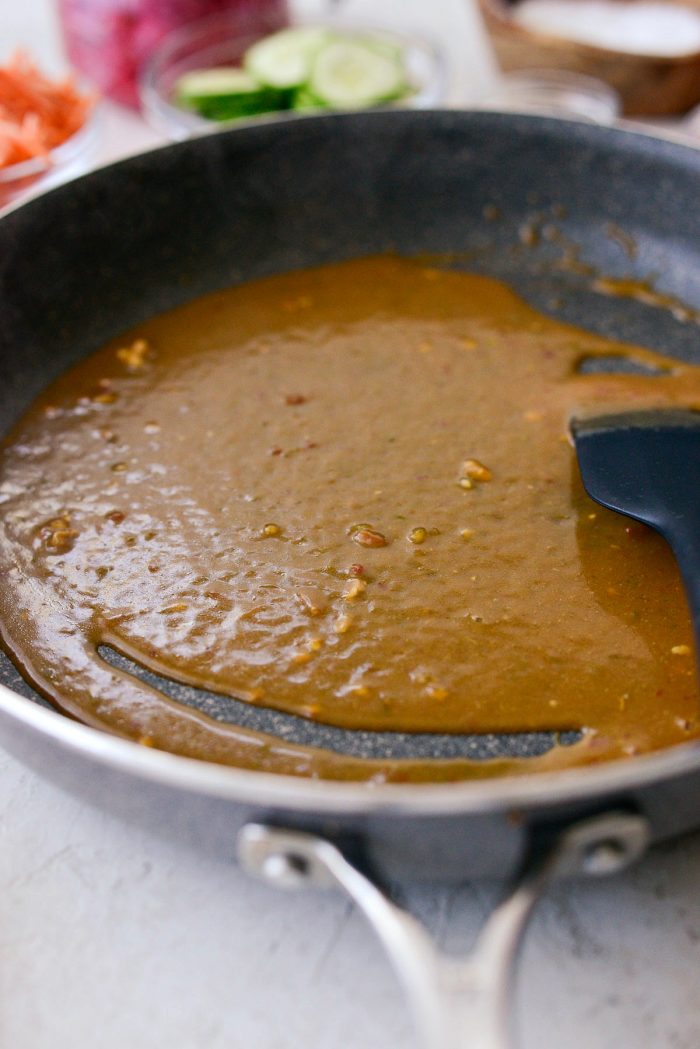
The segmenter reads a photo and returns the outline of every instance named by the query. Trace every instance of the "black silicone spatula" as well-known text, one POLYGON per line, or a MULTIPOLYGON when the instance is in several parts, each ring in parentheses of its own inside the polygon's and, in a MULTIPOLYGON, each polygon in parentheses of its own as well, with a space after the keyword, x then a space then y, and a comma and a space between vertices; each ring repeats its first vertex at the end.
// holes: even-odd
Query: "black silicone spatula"
POLYGON ((575 420, 571 424, 582 479, 588 495, 604 506, 652 526, 667 539, 677 560, 683 579, 694 623, 697 651, 700 652, 700 412, 664 409, 575 420))

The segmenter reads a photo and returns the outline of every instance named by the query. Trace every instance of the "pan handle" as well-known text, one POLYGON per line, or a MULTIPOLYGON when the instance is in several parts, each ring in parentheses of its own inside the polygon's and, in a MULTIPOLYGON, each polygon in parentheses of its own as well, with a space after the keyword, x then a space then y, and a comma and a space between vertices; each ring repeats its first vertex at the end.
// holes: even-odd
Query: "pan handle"
POLYGON ((546 853, 527 865, 509 893, 489 916, 469 956, 456 959, 442 954, 423 926, 411 914, 393 902, 378 885, 349 861, 339 847, 322 837, 263 824, 244 825, 238 840, 238 857, 246 871, 285 890, 306 887, 340 888, 359 906, 382 942, 405 989, 425 1049, 514 1049, 511 1003, 519 950, 531 913, 546 888, 558 878, 581 875, 598 876, 616 873, 641 856, 649 841, 648 825, 642 817, 627 813, 611 813, 583 820, 564 829, 546 853))

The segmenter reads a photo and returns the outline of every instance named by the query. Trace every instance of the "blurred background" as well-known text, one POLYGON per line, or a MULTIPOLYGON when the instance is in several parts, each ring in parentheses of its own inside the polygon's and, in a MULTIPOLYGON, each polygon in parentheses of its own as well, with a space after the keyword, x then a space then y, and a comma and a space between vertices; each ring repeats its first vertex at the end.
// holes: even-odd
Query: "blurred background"
MULTIPOLYGON (((0 17, 2 75, 0 79, 0 206, 94 166, 178 138, 204 133, 213 125, 211 104, 204 115, 202 98, 184 97, 179 87, 183 73, 246 63, 246 47, 282 27, 324 27, 329 32, 361 35, 366 43, 394 47, 407 81, 403 93, 362 97, 362 80, 344 107, 389 104, 520 109, 607 123, 623 118, 643 122, 643 128, 663 134, 694 136, 698 130, 694 111, 700 100, 700 6, 690 0, 515 0, 344 0, 27 0, 5 5, 0 17), (78 95, 90 103, 46 129, 33 111, 31 99, 41 77, 44 94, 72 68, 78 95), (83 127, 83 133, 55 152, 56 138, 83 127), (34 70, 20 69, 13 58, 19 48, 34 70)), ((280 105, 296 112, 328 106, 304 85, 293 96, 288 90, 280 105)), ((250 92, 243 97, 239 86, 215 115, 219 121, 243 103, 247 120, 256 116, 250 92)), ((262 84, 255 101, 267 120, 274 106, 268 85, 262 84)), ((58 102, 65 111, 65 97, 59 93, 58 102)))
MULTIPOLYGON (((700 7, 691 0, 441 0, 431 3, 421 0, 27 0, 5 5, 0 18, 0 62, 6 62, 0 82, 0 130, 13 147, 0 152, 0 206, 88 168, 167 141, 205 132, 214 124, 211 105, 203 116, 203 100, 178 94, 183 73, 246 63, 246 46, 282 27, 323 27, 332 33, 361 34, 366 43, 394 46, 407 78, 404 92, 374 99, 351 94, 357 106, 376 104, 477 107, 528 110, 606 123, 630 118, 661 134, 696 135, 695 108, 700 100, 700 7), (77 92, 90 102, 84 113, 73 114, 71 126, 85 122, 84 134, 59 152, 37 142, 37 121, 24 92, 36 89, 37 77, 60 79, 72 68, 77 92), (17 48, 35 66, 32 74, 11 64, 17 48), (16 118, 23 125, 20 137, 10 123, 16 118), (17 160, 32 160, 34 165, 15 167, 17 160)), ((326 106, 303 85, 292 103, 289 91, 281 105, 296 112, 326 106)), ((267 120, 273 107, 268 84, 256 97, 267 120)), ((239 87, 227 104, 242 105, 239 87)), ((218 109, 219 121, 231 111, 218 109)))

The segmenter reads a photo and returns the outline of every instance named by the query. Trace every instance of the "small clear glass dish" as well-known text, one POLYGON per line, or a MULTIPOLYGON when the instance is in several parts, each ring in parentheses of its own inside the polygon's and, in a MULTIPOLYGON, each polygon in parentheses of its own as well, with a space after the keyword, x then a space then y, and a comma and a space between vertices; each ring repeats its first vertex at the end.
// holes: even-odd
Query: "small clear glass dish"
POLYGON ((35 195, 87 171, 94 156, 99 138, 99 115, 93 107, 82 127, 59 146, 52 150, 47 158, 38 157, 0 168, 0 211, 26 196, 35 195))
MULTIPOLYGON (((246 34, 238 18, 224 15, 206 19, 186 26, 167 37, 154 53, 142 72, 140 94, 144 115, 154 129, 174 140, 180 140, 221 128, 273 120, 300 118, 303 114, 293 111, 285 111, 226 122, 212 121, 179 106, 172 99, 174 86, 179 77, 192 70, 238 65, 246 49, 261 36, 246 34)), ((368 23, 351 22, 339 14, 332 18, 294 18, 293 26, 325 27, 336 32, 372 36, 401 48, 409 78, 415 89, 408 97, 390 105, 414 108, 429 108, 438 104, 444 97, 446 89, 446 73, 444 57, 438 46, 423 36, 368 23)))
POLYGON ((620 116, 620 99, 614 89, 601 80, 581 74, 563 70, 545 69, 513 72, 502 74, 490 93, 481 101, 484 108, 576 119, 603 124, 611 124, 620 116))

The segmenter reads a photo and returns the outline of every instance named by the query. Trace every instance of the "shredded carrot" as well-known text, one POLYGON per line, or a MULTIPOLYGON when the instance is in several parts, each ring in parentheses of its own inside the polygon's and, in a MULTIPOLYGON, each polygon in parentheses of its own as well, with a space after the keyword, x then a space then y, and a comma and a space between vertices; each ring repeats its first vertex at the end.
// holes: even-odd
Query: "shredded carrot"
POLYGON ((56 81, 47 78, 24 52, 18 50, 0 70, 0 168, 36 157, 50 161, 50 152, 69 138, 83 125, 95 101, 94 96, 77 91, 72 75, 56 81))

